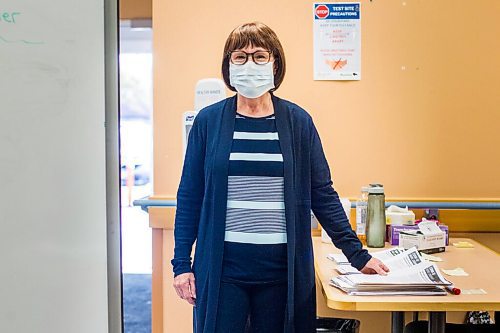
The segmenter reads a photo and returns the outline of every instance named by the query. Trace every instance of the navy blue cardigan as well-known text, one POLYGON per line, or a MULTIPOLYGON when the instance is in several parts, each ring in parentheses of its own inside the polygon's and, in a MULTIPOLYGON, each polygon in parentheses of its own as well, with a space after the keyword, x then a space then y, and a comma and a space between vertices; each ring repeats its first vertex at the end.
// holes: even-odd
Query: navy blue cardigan
MULTIPOLYGON (((318 133, 309 114, 297 105, 272 95, 277 127, 284 164, 284 190, 287 237, 288 287, 286 320, 284 333, 315 333, 316 301, 310 214, 311 209, 336 246, 341 249, 354 267, 361 269, 371 257, 363 248, 348 222, 337 193, 332 187, 331 175, 318 133)), ((187 272, 194 272, 197 298, 194 310, 194 332, 199 333, 214 333, 222 266, 226 215, 228 167, 235 121, 237 98, 233 96, 201 110, 195 119, 189 138, 177 199, 174 235, 175 247, 172 263, 175 276, 187 272), (191 264, 191 251, 195 240, 196 244, 193 266, 191 264)))

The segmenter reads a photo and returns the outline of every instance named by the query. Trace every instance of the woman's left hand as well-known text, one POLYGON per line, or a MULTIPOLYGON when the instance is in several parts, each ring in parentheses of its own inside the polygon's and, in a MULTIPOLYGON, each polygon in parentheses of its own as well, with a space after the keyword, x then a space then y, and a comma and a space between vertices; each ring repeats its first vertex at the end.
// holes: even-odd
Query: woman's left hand
POLYGON ((383 262, 376 258, 372 257, 367 263, 361 270, 362 273, 367 274, 372 274, 387 275, 387 272, 389 272, 389 268, 385 265, 384 266, 383 262))

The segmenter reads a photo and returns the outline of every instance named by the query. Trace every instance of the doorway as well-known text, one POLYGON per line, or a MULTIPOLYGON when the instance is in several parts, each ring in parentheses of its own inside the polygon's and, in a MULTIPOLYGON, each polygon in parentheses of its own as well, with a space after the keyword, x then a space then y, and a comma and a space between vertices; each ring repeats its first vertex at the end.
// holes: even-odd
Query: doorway
POLYGON ((144 21, 142 25, 133 24, 129 21, 122 21, 120 25, 120 54, 119 58, 120 78, 120 111, 121 197, 123 305, 124 333, 151 333, 151 283, 152 261, 152 241, 148 214, 139 207, 132 206, 134 200, 146 197, 153 193, 152 164, 153 157, 152 114, 152 33, 150 21, 144 21))

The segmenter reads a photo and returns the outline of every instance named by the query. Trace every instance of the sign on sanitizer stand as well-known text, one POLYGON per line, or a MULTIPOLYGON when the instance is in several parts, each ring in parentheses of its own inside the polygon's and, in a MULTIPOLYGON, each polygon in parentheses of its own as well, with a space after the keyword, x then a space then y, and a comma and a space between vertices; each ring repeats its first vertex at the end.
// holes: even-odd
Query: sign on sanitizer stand
POLYGON ((198 81, 195 88, 194 111, 188 111, 183 113, 182 120, 183 151, 183 156, 185 155, 189 134, 190 131, 193 125, 194 120, 198 112, 203 108, 220 101, 226 98, 225 84, 222 80, 214 78, 210 78, 204 79, 198 81))
POLYGON ((194 110, 197 112, 201 110, 202 108, 220 101, 226 98, 226 88, 224 83, 221 79, 211 78, 199 80, 196 85, 195 90, 194 110))

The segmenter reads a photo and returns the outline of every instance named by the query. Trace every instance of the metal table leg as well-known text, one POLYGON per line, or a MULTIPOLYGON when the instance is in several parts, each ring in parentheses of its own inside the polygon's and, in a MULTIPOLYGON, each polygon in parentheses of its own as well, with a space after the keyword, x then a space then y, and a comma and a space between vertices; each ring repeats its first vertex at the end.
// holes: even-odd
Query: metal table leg
POLYGON ((404 329, 405 321, 404 312, 393 311, 392 313, 391 332, 394 333, 403 333, 404 329))
POLYGON ((429 312, 428 331, 430 333, 445 333, 446 317, 446 312, 429 312))

